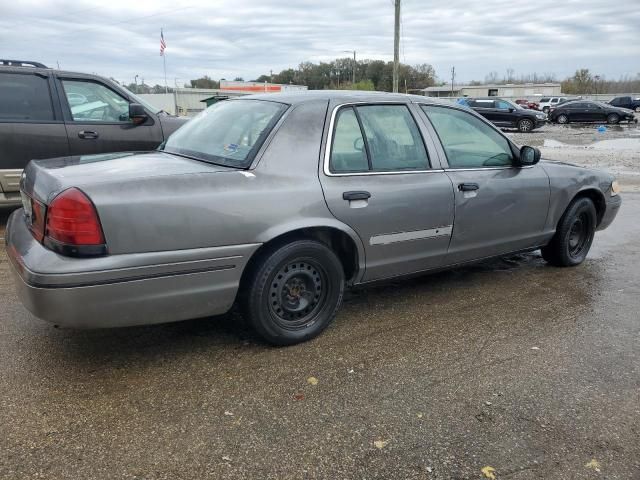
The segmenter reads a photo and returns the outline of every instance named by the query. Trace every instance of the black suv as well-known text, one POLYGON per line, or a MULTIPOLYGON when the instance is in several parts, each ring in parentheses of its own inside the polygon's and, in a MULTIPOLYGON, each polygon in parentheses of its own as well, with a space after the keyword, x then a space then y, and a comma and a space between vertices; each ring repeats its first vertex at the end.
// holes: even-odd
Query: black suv
POLYGON ((494 97, 488 97, 484 98, 466 98, 466 104, 471 108, 497 126, 503 128, 516 128, 521 132, 529 132, 545 124, 547 118, 546 114, 534 110, 526 109, 510 101, 494 97))
POLYGON ((630 109, 640 113, 640 98, 636 98, 629 96, 620 96, 622 97, 617 97, 610 101, 609 104, 616 107, 630 109))
POLYGON ((150 105, 110 80, 94 75, 54 70, 36 62, 0 60, 0 205, 20 205, 19 182, 22 170, 31 159, 123 151, 138 151, 155 149, 186 120, 168 114, 150 105))

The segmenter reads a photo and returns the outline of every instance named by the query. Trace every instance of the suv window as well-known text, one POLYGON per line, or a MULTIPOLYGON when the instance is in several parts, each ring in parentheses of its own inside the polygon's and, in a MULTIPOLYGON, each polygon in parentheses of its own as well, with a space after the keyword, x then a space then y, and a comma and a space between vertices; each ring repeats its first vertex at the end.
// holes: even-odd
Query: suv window
POLYGON ((503 110, 508 110, 512 108, 513 108, 513 106, 507 102, 502 100, 498 101, 496 101, 496 108, 503 110))
POLYGON ((129 102, 123 97, 114 91, 101 84, 92 81, 74 80, 62 80, 63 86, 69 106, 73 120, 77 122, 107 122, 112 123, 125 122, 129 122, 129 102))
POLYGON ((335 172, 420 170, 429 169, 428 155, 417 125, 406 105, 366 105, 345 108, 338 112, 330 161, 330 169, 335 172))
POLYGON ((474 168, 511 166, 513 162, 512 152, 509 143, 504 137, 483 121, 469 113, 452 108, 422 105, 422 108, 435 128, 446 154, 450 168, 474 168))
POLYGON ((48 79, 33 74, 1 73, 0 78, 0 121, 54 121, 54 116, 48 79))
POLYGON ((540 99, 540 103, 545 103, 550 101, 550 98, 548 97, 544 97, 540 99))

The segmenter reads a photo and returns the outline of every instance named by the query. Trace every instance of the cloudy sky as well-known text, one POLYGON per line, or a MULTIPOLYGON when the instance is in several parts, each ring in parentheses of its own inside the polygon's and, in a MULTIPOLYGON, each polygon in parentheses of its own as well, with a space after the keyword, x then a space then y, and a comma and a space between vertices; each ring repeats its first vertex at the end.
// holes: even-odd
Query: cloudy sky
MULTIPOLYGON (((169 85, 180 84, 206 74, 216 79, 240 76, 248 80, 269 72, 295 66, 303 61, 320 61, 348 55, 342 51, 356 49, 358 58, 391 60, 393 55, 393 0, 196 0, 189 2, 161 0, 48 0, 0 0, 0 58, 30 59, 66 69, 98 73, 128 83, 137 75, 149 84, 163 83, 162 59, 159 55, 159 32, 163 26, 167 45, 167 75, 169 85)), ((455 65, 459 80, 483 79, 488 72, 497 71, 502 77, 508 68, 514 69, 516 76, 531 73, 554 73, 560 80, 582 66, 608 78, 640 74, 640 0, 538 0, 531 2, 507 0, 449 0, 436 2, 402 0, 401 62, 410 63, 431 63, 441 79, 448 79, 451 66, 455 65)))

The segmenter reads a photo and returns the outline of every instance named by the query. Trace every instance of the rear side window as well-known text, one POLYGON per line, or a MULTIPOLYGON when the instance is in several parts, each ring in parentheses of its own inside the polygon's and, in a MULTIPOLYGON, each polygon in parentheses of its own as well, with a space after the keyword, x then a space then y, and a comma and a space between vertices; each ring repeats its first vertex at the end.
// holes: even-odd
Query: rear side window
POLYGON ((0 75, 0 121, 53 121, 54 117, 48 79, 32 74, 21 74, 5 73, 0 75))
POLYGON ((429 168, 428 156, 424 143, 414 119, 406 105, 365 105, 340 109, 336 117, 336 121, 330 161, 331 172, 388 171, 400 171, 423 170, 429 168))
POLYGON ((550 98, 548 97, 544 97, 540 99, 541 104, 542 103, 545 103, 550 101, 550 98))

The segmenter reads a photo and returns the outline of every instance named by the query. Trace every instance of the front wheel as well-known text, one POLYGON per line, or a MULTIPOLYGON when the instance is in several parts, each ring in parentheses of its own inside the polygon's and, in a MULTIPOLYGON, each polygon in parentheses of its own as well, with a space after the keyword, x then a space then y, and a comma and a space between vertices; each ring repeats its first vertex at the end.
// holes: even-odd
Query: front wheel
POLYGON ((343 267, 335 253, 323 244, 312 240, 299 240, 267 252, 262 256, 249 275, 246 282, 244 296, 241 306, 244 314, 259 335, 268 342, 277 345, 290 345, 308 340, 320 334, 333 320, 342 302, 345 281, 343 267))
POLYGON ((635 112, 640 113, 640 106, 636 106, 638 107, 635 107, 635 112))
POLYGON ((610 124, 615 124, 619 123, 620 119, 619 115, 612 113, 613 114, 609 114, 607 118, 607 122, 610 124))
POLYGON ((555 234, 549 244, 541 249, 543 258, 549 263, 556 266, 576 266, 583 262, 587 255, 592 244, 597 224, 597 212, 591 199, 582 197, 576 200, 570 205, 560 220, 555 234))

